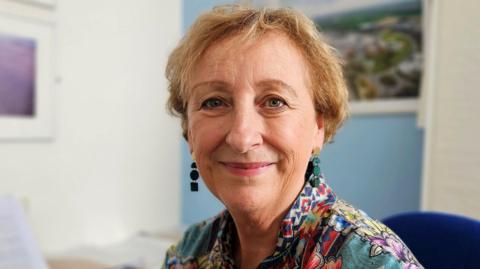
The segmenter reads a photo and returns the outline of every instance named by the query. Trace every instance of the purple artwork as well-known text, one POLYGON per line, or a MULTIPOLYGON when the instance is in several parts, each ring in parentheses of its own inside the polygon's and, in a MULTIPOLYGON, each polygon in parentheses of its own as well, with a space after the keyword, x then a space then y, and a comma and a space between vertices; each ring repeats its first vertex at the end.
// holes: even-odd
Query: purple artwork
POLYGON ((31 117, 35 116, 35 65, 36 43, 34 39, 4 34, 0 33, 0 117, 31 117))

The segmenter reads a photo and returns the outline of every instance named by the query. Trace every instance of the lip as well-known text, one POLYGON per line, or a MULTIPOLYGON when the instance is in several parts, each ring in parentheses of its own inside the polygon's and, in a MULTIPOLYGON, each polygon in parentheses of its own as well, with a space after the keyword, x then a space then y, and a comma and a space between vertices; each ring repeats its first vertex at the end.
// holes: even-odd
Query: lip
POLYGON ((274 164, 275 163, 269 162, 221 162, 228 171, 233 174, 239 176, 250 176, 248 177, 260 175, 270 168, 270 166, 274 164))

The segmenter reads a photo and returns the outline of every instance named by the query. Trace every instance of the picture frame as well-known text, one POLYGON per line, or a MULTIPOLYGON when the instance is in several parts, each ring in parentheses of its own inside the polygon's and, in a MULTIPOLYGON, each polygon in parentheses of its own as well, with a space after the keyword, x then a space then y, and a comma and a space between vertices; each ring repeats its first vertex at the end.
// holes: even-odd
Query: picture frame
POLYGON ((349 104, 351 114, 356 115, 383 114, 395 114, 410 113, 414 113, 418 112, 420 101, 416 98, 407 98, 399 100, 386 100, 364 101, 350 101, 349 104))
MULTIPOLYGON (((33 88, 32 108, 29 113, 10 113, 4 108, 0 114, 0 141, 21 140, 46 140, 53 139, 54 81, 54 64, 53 43, 55 23, 48 21, 41 20, 4 12, 0 12, 0 45, 7 46, 14 51, 20 51, 18 54, 4 52, 8 60, 0 61, 0 69, 9 70, 9 64, 16 65, 14 69, 17 70, 23 68, 22 66, 18 67, 19 63, 29 61, 25 53, 30 53, 31 61, 33 64, 32 80, 33 88), (13 46, 24 43, 30 44, 33 49, 24 51, 13 46), (16 54, 23 58, 17 61, 15 60, 16 54)), ((5 85, 3 89, 3 98, 5 98, 5 92, 14 94, 16 88, 11 88, 4 89, 10 85, 17 85, 20 83, 2 83, 5 85)), ((6 75, 0 78, 8 82, 13 77, 6 75)), ((20 99, 15 102, 24 102, 20 99)), ((17 89, 25 90, 25 87, 17 89)), ((11 100, 16 100, 13 96, 11 100)))
POLYGON ((282 7, 290 7, 302 12, 314 21, 328 44, 333 46, 343 60, 344 74, 349 90, 350 100, 350 111, 352 115, 416 113, 420 110, 420 99, 424 69, 423 69, 425 24, 423 26, 424 0, 372 0, 366 1, 346 0, 313 1, 305 0, 251 0, 255 6, 282 7))

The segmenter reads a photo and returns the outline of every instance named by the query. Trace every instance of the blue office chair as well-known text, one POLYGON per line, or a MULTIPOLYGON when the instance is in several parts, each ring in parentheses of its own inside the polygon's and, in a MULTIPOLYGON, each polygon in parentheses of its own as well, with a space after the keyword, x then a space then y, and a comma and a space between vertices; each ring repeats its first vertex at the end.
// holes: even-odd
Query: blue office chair
POLYGON ((426 269, 461 268, 480 268, 480 221, 460 216, 450 214, 434 212, 411 212, 396 215, 386 218, 382 222, 392 229, 402 239, 419 261, 426 269))

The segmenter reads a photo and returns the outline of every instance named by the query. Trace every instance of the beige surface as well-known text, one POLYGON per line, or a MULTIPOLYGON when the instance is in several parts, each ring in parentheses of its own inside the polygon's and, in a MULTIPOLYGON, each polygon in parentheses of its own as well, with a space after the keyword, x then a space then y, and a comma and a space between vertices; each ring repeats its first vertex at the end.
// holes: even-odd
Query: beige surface
POLYGON ((97 263, 86 260, 80 259, 51 259, 47 261, 50 268, 51 269, 105 269, 109 267, 97 263))

